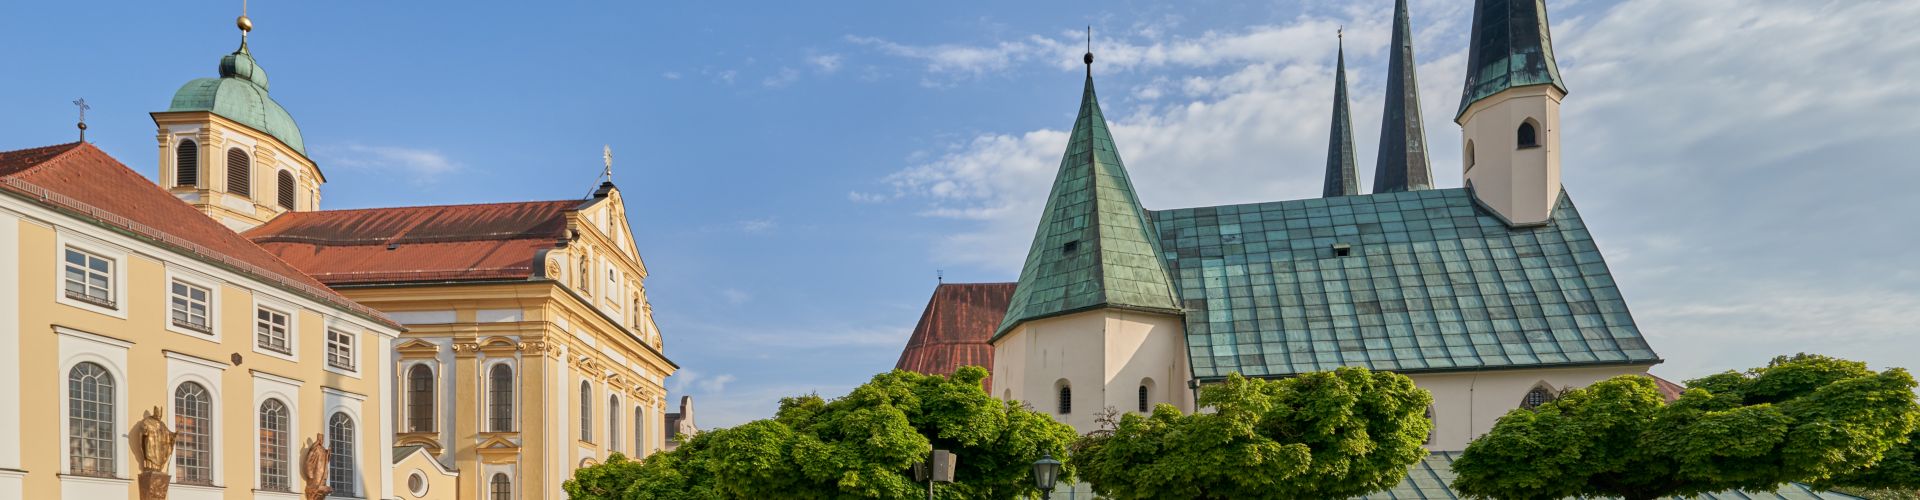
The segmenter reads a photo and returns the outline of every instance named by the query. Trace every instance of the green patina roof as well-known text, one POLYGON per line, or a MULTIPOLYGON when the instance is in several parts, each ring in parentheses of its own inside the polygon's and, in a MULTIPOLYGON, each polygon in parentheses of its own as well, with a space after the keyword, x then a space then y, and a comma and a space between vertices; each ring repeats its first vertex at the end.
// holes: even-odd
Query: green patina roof
POLYGON ((1478 0, 1475 7, 1473 28, 1470 37, 1470 50, 1463 95, 1456 119, 1473 103, 1509 88, 1543 84, 1550 84, 1564 93, 1566 88, 1560 77, 1552 48, 1546 9, 1541 0, 1478 0))
POLYGON ((1432 187, 1431 167, 1427 151, 1419 95, 1407 0, 1397 0, 1390 47, 1388 76, 1372 192, 1379 193, 1426 190, 1432 187))
MULTIPOLYGON (((1362 497, 1369 500, 1430 499, 1458 499, 1464 498, 1448 486, 1457 477, 1450 467, 1460 454, 1459 452, 1435 452, 1409 468, 1408 476, 1388 491, 1362 497)), ((1833 492, 1820 492, 1798 483, 1793 483, 1771 492, 1728 491, 1685 498, 1703 500, 1735 499, 1740 500, 1856 500, 1860 497, 1833 492)))
POLYGON ((1563 195, 1551 221, 1544 226, 1512 228, 1476 204, 1466 189, 1444 189, 1160 211, 1151 213, 1183 304, 1191 367, 1197 378, 1216 378, 1235 372, 1250 376, 1279 376, 1350 366, 1399 371, 1442 371, 1564 364, 1651 363, 1659 360, 1640 334, 1598 250, 1569 198, 1563 195), (1348 256, 1336 255, 1343 244, 1348 256))
POLYGON ((1141 207, 1099 107, 1090 73, 1086 80, 1079 114, 1007 313, 995 334, 995 339, 1025 321, 1096 307, 1114 307, 1178 313, 1173 290, 1146 212, 1141 207))
POLYGON ((219 69, 219 77, 195 79, 184 84, 173 97, 168 111, 208 111, 273 136, 304 156, 304 142, 299 129, 289 113, 268 95, 268 82, 266 73, 256 62, 244 42, 238 50, 222 58, 219 69))

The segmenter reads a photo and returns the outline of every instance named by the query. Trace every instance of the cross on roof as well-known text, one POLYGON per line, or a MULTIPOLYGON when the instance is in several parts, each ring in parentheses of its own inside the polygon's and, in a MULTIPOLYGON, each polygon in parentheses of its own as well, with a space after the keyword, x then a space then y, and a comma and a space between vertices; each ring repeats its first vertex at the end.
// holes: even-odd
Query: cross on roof
POLYGON ((85 121, 85 114, 86 110, 90 109, 90 105, 86 104, 84 97, 71 102, 78 108, 79 118, 77 126, 80 131, 80 140, 84 143, 84 135, 87 127, 85 121))

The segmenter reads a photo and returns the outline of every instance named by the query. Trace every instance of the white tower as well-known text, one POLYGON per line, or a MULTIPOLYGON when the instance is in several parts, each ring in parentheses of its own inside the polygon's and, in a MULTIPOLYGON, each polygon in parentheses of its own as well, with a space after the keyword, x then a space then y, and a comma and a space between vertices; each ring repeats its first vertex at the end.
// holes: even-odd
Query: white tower
POLYGON ((1541 0, 1478 0, 1475 8, 1467 77, 1456 122, 1463 127, 1463 161, 1465 182, 1480 203, 1514 226, 1546 224, 1561 196, 1559 107, 1566 92, 1554 59, 1545 8, 1541 0))

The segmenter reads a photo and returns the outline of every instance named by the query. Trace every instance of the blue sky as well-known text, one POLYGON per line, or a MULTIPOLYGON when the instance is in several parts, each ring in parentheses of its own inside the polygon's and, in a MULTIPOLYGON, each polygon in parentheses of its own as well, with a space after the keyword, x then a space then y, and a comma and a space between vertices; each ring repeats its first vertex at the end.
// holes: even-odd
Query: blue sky
MULTIPOLYGON (((1159 209, 1316 196, 1324 159, 1336 27, 1344 25, 1363 186, 1370 183, 1392 2, 771 2, 748 4, 633 2, 259 2, 249 6, 257 27, 250 45, 329 179, 324 208, 575 198, 593 188, 602 144, 611 144, 638 242, 652 272, 648 287, 672 357, 684 370, 669 385, 698 399, 701 426, 732 425, 771 414, 778 397, 814 392, 833 396, 892 366, 941 269, 952 282, 1014 280, 1080 95, 1081 29, 1092 24, 1101 99, 1145 205, 1159 209)), ((1870 0, 1548 0, 1561 67, 1570 90, 1563 116, 1565 177, 1649 341, 1667 361, 1654 372, 1678 379, 1760 364, 1773 354, 1815 351, 1910 368, 1920 356, 1920 271, 1916 271, 1920 173, 1910 150, 1920 128, 1920 3, 1870 0)), ((151 177, 156 159, 150 118, 185 80, 213 75, 219 58, 236 47, 238 2, 12 2, 0 7, 0 52, 10 63, 0 83, 0 150, 72 141, 73 98, 90 102, 90 140, 151 177)), ((1458 127, 1450 123, 1462 80, 1469 1, 1412 1, 1422 99, 1436 177, 1444 187, 1459 186, 1458 127)))

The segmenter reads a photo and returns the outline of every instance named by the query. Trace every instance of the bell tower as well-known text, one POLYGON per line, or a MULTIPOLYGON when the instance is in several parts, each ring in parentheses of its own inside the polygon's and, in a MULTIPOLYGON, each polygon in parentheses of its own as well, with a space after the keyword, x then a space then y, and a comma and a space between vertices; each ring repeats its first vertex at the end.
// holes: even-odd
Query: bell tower
POLYGON ((221 59, 217 77, 192 79, 176 91, 167 110, 150 114, 156 123, 161 186, 234 231, 244 231, 260 225, 285 212, 318 210, 321 186, 326 180, 315 163, 306 156, 300 130, 286 110, 268 95, 268 78, 251 53, 246 39, 254 24, 244 13, 235 21, 243 36, 239 48, 221 59))
POLYGON ((1542 0, 1476 0, 1468 66, 1463 96, 1456 120, 1463 128, 1462 149, 1465 183, 1479 202, 1513 226, 1547 224, 1561 195, 1559 106, 1566 93, 1553 54, 1546 11, 1542 0))

